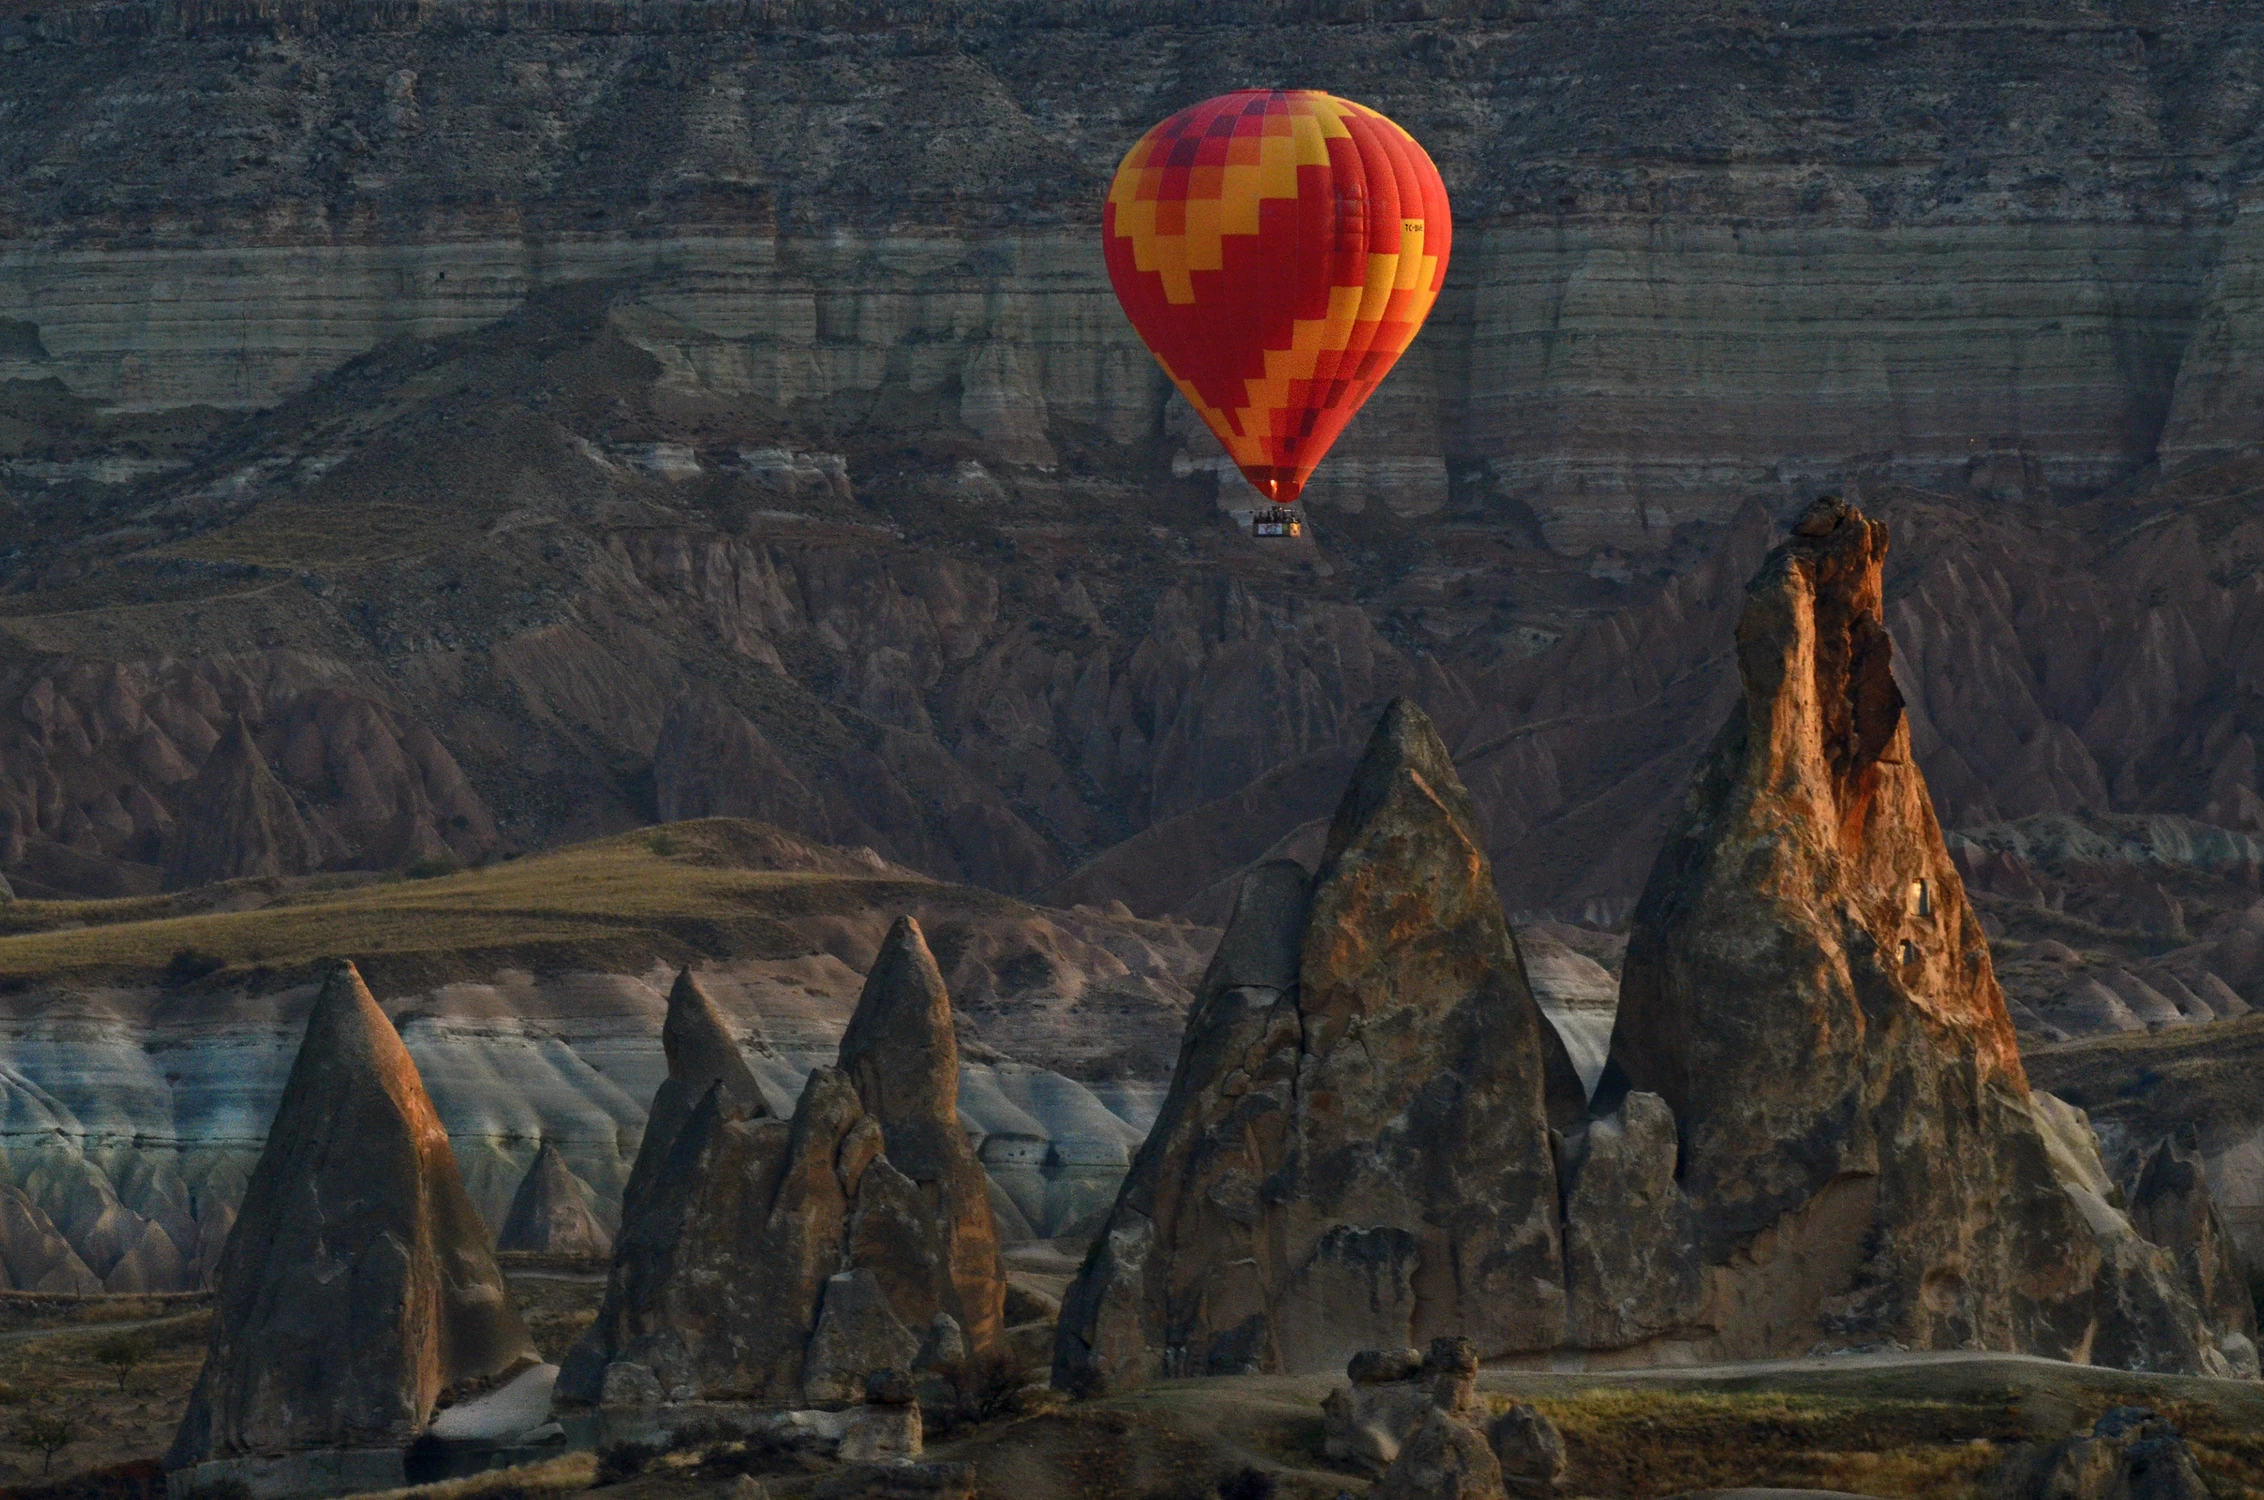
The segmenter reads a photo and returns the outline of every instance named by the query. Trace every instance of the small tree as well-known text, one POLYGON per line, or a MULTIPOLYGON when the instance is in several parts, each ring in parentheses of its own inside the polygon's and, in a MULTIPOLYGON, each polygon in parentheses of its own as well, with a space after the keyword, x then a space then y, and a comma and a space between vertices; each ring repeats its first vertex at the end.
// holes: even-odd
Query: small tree
POLYGON ((59 1412, 35 1410, 19 1418, 14 1430, 15 1441, 23 1447, 39 1451, 43 1458, 42 1474, 50 1472, 53 1456, 76 1441, 78 1434, 75 1420, 59 1412))
POLYGON ((151 1346, 144 1338, 130 1334, 121 1334, 105 1339, 93 1349, 93 1358, 116 1374, 120 1391, 126 1389, 130 1374, 151 1357, 151 1346))

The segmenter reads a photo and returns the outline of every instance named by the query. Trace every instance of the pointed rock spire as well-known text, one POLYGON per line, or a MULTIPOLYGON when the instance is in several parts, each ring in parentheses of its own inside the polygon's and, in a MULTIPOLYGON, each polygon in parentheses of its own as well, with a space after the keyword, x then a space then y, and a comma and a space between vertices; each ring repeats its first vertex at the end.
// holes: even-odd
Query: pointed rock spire
POLYGON ((319 841, 303 820, 290 794, 269 768, 241 714, 236 714, 180 800, 180 818, 167 841, 164 858, 167 882, 178 889, 235 878, 306 873, 321 864, 319 841))
POLYGON ((2227 1334, 2237 1335, 2252 1348, 2258 1330, 2255 1309, 2237 1245, 2212 1199, 2197 1126, 2190 1122, 2179 1125, 2147 1157, 2130 1200, 2130 1215, 2139 1234, 2174 1256, 2190 1291, 2221 1342, 2227 1334))
POLYGON ((721 1010, 688 968, 681 970, 670 992, 661 1037, 669 1073, 654 1096, 640 1148, 623 1195, 624 1221, 695 1107, 710 1088, 720 1085, 719 1108, 729 1118, 760 1118, 769 1115, 767 1104, 721 1010))
POLYGON ((936 1311, 951 1314, 976 1349, 986 1348, 1002 1329, 1005 1277, 986 1176, 958 1121, 959 1060, 950 996, 917 920, 905 915, 894 922, 873 963, 840 1047, 838 1066, 854 1080, 866 1110, 881 1126, 888 1163, 916 1186, 930 1226, 921 1226, 920 1239, 933 1232, 945 1257, 941 1279, 924 1291, 888 1274, 904 1257, 872 1256, 899 1312, 912 1327, 925 1327, 936 1311))
POLYGON ((847 1269, 844 1246, 856 1199, 878 1156, 880 1131, 865 1114, 852 1083, 835 1068, 813 1070, 791 1121, 727 1116, 720 1083, 710 1086, 653 1170, 634 1214, 625 1217, 599 1316, 562 1363, 555 1398, 566 1408, 610 1402, 616 1393, 655 1388, 669 1399, 731 1399, 775 1406, 801 1405, 806 1354, 829 1278, 847 1269))
POLYGON ((1403 1005, 1438 1020, 1465 998, 1488 997, 1473 1014, 1504 1029, 1494 1040, 1515 1048, 1517 1066, 1532 1068, 1551 1124, 1565 1125, 1583 1113, 1587 1097, 1562 1040, 1541 1014, 1499 899, 1474 805, 1428 715, 1404 697, 1387 705, 1334 816, 1319 872, 1301 959, 1302 1009, 1321 1026, 1316 1050, 1327 1053, 1346 1032, 1403 1005))
POLYGON ((1536 1005, 1496 892, 1471 801, 1428 717, 1404 699, 1386 709, 1339 805, 1316 879, 1290 865, 1251 871, 1197 999, 1167 1104, 1119 1197, 1101 1249, 1066 1296, 1056 1349, 1056 1379, 1076 1389, 1171 1375, 1341 1368, 1352 1353, 1467 1334, 1485 1357, 1552 1347, 1563 1318, 1551 1118, 1574 1119, 1585 1103, 1568 1055, 1536 1005))
POLYGON ((497 1250, 596 1256, 610 1254, 613 1239, 589 1208, 588 1195, 553 1143, 544 1140, 515 1193, 497 1242, 497 1250))
POLYGON ((1677 1129, 1656 1131, 1658 1160, 1621 1166, 1688 1203, 1654 1215, 1608 1215, 1624 1263, 1704 1287, 1704 1304, 1671 1309, 1638 1283, 1615 1288, 1610 1301, 1686 1319, 1713 1358, 1757 1358, 1890 1338, 1915 1348, 1992 1347, 2141 1368, 2195 1369, 2207 1362, 2196 1313, 2164 1257, 2149 1251, 2087 1183, 2105 1178, 2091 1134, 2031 1095, 1982 929, 1946 850, 1912 746, 1882 610, 1887 527, 1834 496, 1805 513, 1752 580, 1735 636, 1743 699, 1699 769, 1633 916, 1619 1011, 1595 1110, 1607 1116, 1638 1091, 1664 1101, 1677 1129), (1671 1244, 1650 1255, 1633 1243, 1648 1225, 1669 1236, 1694 1223, 1696 1265, 1671 1244))
POLYGON ((167 1461, 168 1469, 248 1455, 398 1446, 420 1433, 442 1397, 534 1364, 539 1358, 490 1252, 485 1227, 462 1185, 449 1141, 406 1049, 351 963, 340 963, 324 984, 222 1257, 206 1361, 167 1461))
MULTIPOLYGON (((939 1315, 946 1315, 978 1350, 996 1338, 1003 1320, 1004 1276, 986 1180, 956 1121, 958 1063, 948 995, 915 922, 898 922, 875 963, 841 1049, 840 1066, 812 1070, 790 1122, 726 1106, 728 1084, 712 1082, 659 1157, 637 1168, 642 1186, 626 1210, 604 1301, 594 1323, 562 1364, 555 1397, 564 1407, 601 1404, 656 1389, 669 1400, 730 1399, 777 1405, 852 1399, 876 1369, 908 1360, 939 1315)), ((670 1054, 680 1067, 689 1060, 687 1031, 670 1054)))

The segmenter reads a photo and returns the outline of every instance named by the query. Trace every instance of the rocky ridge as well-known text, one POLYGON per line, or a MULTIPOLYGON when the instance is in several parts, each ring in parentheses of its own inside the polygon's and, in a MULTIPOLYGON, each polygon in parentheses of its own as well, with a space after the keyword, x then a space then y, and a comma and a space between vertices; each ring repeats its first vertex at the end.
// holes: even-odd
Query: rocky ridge
POLYGON ((670 6, 508 13, 509 31, 462 30, 467 12, 326 6, 282 26, 262 7, 64 6, 10 19, 0 293, 6 665, 0 676, 0 869, 34 896, 160 886, 193 780, 239 714, 306 833, 241 775, 221 813, 252 851, 223 865, 378 868, 527 849, 664 816, 755 814, 951 878, 1220 918, 1242 867, 1318 827, 1383 702, 1417 696, 1460 756, 1513 910, 1624 917, 1691 762, 1732 695, 1725 631, 1767 526, 1827 479, 1863 483, 1923 564, 1890 622, 1913 669, 1914 741, 1953 826, 2088 808, 2237 820, 2253 782, 2236 713, 2255 551, 2238 474, 2204 466, 2241 449, 2256 113, 2250 17, 2148 3, 2093 19, 2025 6, 1947 31, 1922 7, 1852 0, 1784 29, 1634 0, 1559 14, 1472 7, 1417 20, 968 7, 954 24, 771 6, 742 34, 670 6), (1090 237, 1099 184, 1136 129, 1176 104, 1287 65, 1396 113, 1432 146, 1460 205, 1462 256, 1435 323, 1316 490, 1318 549, 1267 553, 1226 529, 1214 459, 1111 310, 1090 237))
POLYGON ((916 913, 959 1003, 959 1116, 998 1192, 994 1203, 1013 1238, 1068 1232, 1104 1212, 1160 1098, 1191 975, 1215 939, 1207 929, 1078 911, 1042 911, 986 893, 938 885, 745 823, 673 825, 665 857, 638 840, 590 845, 455 877, 375 886, 242 883, 127 910, 69 906, 0 939, 0 969, 23 985, 0 997, 9 1068, 0 1081, 0 1200, 0 1254, 15 1284, 147 1279, 161 1239, 180 1255, 179 1287, 208 1277, 262 1145, 319 986, 296 973, 298 952, 355 949, 419 1069, 482 1219, 499 1232, 543 1142, 588 1189, 590 1213, 611 1234, 667 1068, 666 1047, 735 1058, 772 1114, 790 1114, 810 1067, 831 1063, 894 914, 916 913), (668 1024, 668 998, 690 962, 719 1019, 699 1040, 668 1024), (601 945, 530 943, 584 907, 602 918, 601 945), (144 1240, 152 1247, 124 1273, 118 1269, 144 1240), (73 967, 89 948, 107 968, 73 967), (97 924, 54 931, 45 920, 97 924))

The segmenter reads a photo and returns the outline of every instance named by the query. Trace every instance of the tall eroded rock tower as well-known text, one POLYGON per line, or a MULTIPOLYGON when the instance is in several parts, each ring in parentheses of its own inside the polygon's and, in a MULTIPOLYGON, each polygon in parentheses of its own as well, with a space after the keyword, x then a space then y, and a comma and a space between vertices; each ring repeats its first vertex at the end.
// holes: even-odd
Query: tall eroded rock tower
POLYGON ((914 1271, 902 1256, 870 1255, 897 1311, 915 1329, 924 1329, 938 1312, 951 1315, 974 1348, 987 1348, 1002 1330, 1006 1277, 985 1172, 957 1119, 959 1058, 949 993, 917 921, 906 915, 895 920, 877 955, 839 1050, 839 1067, 850 1076, 867 1112, 880 1124, 888 1163, 912 1185, 920 1224, 905 1227, 915 1241, 934 1244, 943 1259, 936 1272, 914 1271))
POLYGON ((462 1185, 448 1139, 406 1048, 351 963, 340 963, 324 984, 221 1261, 207 1358, 165 1466, 173 1470, 209 1461, 332 1450, 397 1448, 418 1436, 445 1395, 467 1391, 539 1361, 488 1246, 488 1231, 462 1185))
POLYGON ((2097 1149, 2072 1110, 2030 1092, 1983 934, 1947 853, 1916 761, 1881 613, 1886 526, 1830 498, 1811 507, 1753 580, 1735 638, 1744 698, 1703 763, 1635 910, 1610 1061, 1594 1101, 1598 1120, 1566 1142, 1574 1341, 1609 1347, 1658 1338, 1733 1359, 1892 1339, 1913 1347, 2017 1350, 2140 1368, 2200 1370, 2214 1353, 2169 1261, 2092 1193, 2097 1149))
POLYGON ((1317 878, 1288 863, 1252 870, 1197 997, 1167 1101, 1122 1190, 1095 1255, 1067 1293, 1056 1348, 1056 1382, 1077 1390, 1177 1375, 1339 1369, 1353 1352, 1465 1334, 1486 1357, 1554 1347, 1563 1332, 1558 1200, 1549 1129, 1573 1122, 1584 1102, 1569 1056, 1535 1003, 1494 886, 1472 804, 1427 716, 1405 699, 1387 708, 1337 810, 1317 878))

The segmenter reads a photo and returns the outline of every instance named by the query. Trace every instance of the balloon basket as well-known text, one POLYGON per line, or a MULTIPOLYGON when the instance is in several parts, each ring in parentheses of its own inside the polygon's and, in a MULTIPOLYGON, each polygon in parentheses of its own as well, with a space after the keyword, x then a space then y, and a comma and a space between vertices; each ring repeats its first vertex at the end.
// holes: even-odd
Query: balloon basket
POLYGON ((1303 530, 1303 519, 1296 511, 1283 507, 1273 507, 1253 514, 1251 525, 1253 537, 1260 539, 1280 539, 1301 537, 1303 530))

